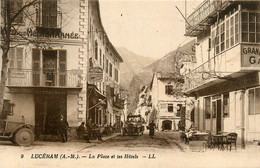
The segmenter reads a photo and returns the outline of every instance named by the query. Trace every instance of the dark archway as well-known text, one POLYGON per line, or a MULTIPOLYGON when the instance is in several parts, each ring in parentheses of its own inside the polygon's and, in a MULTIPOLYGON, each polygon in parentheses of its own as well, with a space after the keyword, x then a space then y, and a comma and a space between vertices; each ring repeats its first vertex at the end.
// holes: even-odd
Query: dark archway
POLYGON ((172 130, 172 121, 170 120, 166 120, 162 121, 162 130, 172 130))

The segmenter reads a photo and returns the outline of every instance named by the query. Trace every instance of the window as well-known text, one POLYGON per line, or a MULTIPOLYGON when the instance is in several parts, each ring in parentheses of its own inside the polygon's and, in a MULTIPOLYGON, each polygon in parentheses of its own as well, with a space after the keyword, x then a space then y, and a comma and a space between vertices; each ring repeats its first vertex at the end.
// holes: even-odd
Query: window
POLYGON ((220 22, 217 26, 217 21, 211 28, 211 32, 212 46, 216 47, 215 48, 215 53, 218 54, 233 46, 239 42, 239 14, 237 10, 237 8, 236 8, 231 11, 232 12, 227 13, 224 17, 220 19, 220 22))
POLYGON ((220 44, 221 52, 225 50, 225 22, 223 22, 220 27, 220 44))
POLYGON ((23 48, 18 48, 19 47, 15 48, 11 48, 9 49, 8 58, 10 59, 9 62, 9 68, 13 68, 22 69, 23 67, 23 48))
POLYGON ((89 58, 89 64, 90 68, 93 68, 93 63, 92 58, 89 58))
POLYGON ((224 94, 223 97, 223 117, 229 117, 229 94, 224 94))
POLYGON ((42 27, 49 28, 57 28, 57 0, 46 0, 42 1, 42 27))
POLYGON ((105 55, 103 53, 103 60, 102 61, 103 63, 102 66, 104 70, 105 62, 105 55))
POLYGON ((95 43, 95 59, 98 60, 98 44, 96 40, 95 43))
POLYGON ((203 100, 205 100, 205 119, 210 119, 211 118, 211 114, 210 110, 211 112, 210 107, 210 97, 207 97, 203 100))
POLYGON ((173 104, 168 104, 168 111, 169 113, 173 113, 173 104))
POLYGON ((102 65, 102 50, 100 48, 100 54, 99 52, 100 56, 100 60, 99 61, 100 65, 102 65))
POLYGON ((173 85, 166 85, 165 88, 165 94, 170 95, 173 93, 173 85))
POLYGON ((243 11, 242 14, 242 42, 260 42, 260 13, 246 12, 243 11))
POLYGON ((217 106, 217 101, 213 101, 212 104, 212 118, 216 118, 217 106))
POLYGON ((117 83, 119 79, 118 76, 118 71, 119 70, 115 69, 115 80, 117 83))
POLYGON ((106 72, 108 75, 108 60, 106 58, 106 72))
POLYGON ((260 114, 260 88, 253 88, 255 89, 250 89, 249 92, 249 115, 260 114))
POLYGON ((177 108, 178 106, 177 111, 177 112, 176 116, 179 117, 180 117, 181 112, 182 108, 182 104, 177 104, 177 108))
MULTIPOLYGON (((13 18, 23 6, 23 0, 10 0, 10 14, 11 18, 13 18)), ((16 18, 14 21, 16 23, 22 23, 23 21, 23 13, 21 12, 16 18)))
POLYGON ((109 63, 109 76, 112 77, 112 69, 113 71, 112 67, 113 68, 111 63, 109 63))

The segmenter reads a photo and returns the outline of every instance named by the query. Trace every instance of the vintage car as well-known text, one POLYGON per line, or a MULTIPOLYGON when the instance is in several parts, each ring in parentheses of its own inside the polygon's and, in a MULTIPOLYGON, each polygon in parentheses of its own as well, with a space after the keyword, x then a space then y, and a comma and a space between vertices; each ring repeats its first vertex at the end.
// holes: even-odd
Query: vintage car
POLYGON ((127 116, 127 121, 125 123, 123 129, 122 127, 122 132, 123 136, 127 134, 128 135, 143 135, 144 129, 143 123, 143 119, 142 119, 141 115, 131 115, 127 116))
POLYGON ((10 101, 4 100, 4 105, 3 109, 2 114, 0 117, 0 141, 11 141, 13 144, 21 146, 30 146, 34 141, 34 139, 33 126, 25 123, 25 119, 24 116, 14 116, 13 110, 14 104, 10 103, 10 101))

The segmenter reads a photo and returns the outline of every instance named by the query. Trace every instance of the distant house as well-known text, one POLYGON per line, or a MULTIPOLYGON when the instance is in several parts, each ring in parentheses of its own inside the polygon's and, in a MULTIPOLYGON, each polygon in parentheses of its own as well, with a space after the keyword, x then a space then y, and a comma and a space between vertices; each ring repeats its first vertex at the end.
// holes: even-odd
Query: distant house
POLYGON ((181 117, 181 109, 184 109, 185 105, 185 98, 181 97, 174 96, 174 92, 176 84, 176 80, 174 74, 170 73, 166 73, 158 72, 154 74, 150 87, 150 94, 151 98, 152 108, 151 120, 155 120, 158 130, 178 130, 178 122, 180 121, 181 117))

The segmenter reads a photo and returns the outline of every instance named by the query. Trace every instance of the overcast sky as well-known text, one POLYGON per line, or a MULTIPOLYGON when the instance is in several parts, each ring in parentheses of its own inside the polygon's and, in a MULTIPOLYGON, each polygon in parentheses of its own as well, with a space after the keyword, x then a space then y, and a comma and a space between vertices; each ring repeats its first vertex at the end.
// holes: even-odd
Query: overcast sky
MULTIPOLYGON (((169 52, 172 51, 178 47, 180 43, 184 44, 189 41, 190 38, 184 36, 185 27, 185 23, 183 18, 176 8, 176 6, 185 14, 185 1, 161 0, 143 0, 139 1, 133 0, 100 0, 100 7, 101 17, 104 28, 115 47, 124 47, 137 54, 151 57, 160 58, 169 52)), ((187 14, 191 13, 203 0, 187 0, 187 14)))

